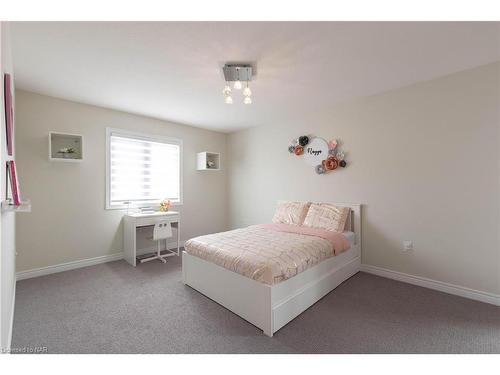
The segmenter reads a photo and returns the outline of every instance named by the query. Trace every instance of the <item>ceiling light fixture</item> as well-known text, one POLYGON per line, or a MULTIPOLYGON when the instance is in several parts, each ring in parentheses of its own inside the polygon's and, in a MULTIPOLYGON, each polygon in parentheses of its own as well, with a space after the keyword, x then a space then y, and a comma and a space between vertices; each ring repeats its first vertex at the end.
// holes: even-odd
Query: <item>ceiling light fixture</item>
POLYGON ((224 89, 223 90, 223 94, 224 96, 228 96, 230 95, 232 90, 231 89, 229 85, 225 85, 224 89))
POLYGON ((231 95, 231 90, 230 86, 226 84, 223 90, 223 94, 225 99, 225 103, 228 104, 232 104, 233 102, 231 95))
POLYGON ((250 90, 249 83, 252 79, 252 66, 249 64, 226 64, 223 68, 224 77, 226 84, 223 90, 223 94, 225 99, 225 104, 232 104, 233 101, 231 95, 232 89, 231 91, 230 83, 234 81, 233 88, 240 91, 243 87, 243 82, 247 83, 243 92, 244 99, 243 102, 245 104, 251 104, 253 100, 249 97, 252 95, 252 91, 250 90))
POLYGON ((235 80, 234 85, 233 87, 238 90, 241 90, 242 88, 242 84, 240 80, 240 76, 239 75, 241 67, 237 67, 239 66, 235 67, 237 76, 236 82, 235 80))
POLYGON ((249 97, 253 94, 252 93, 248 85, 248 81, 247 81, 245 89, 243 90, 243 94, 245 97, 249 97))
POLYGON ((238 90, 241 90, 242 86, 242 85, 241 81, 237 80, 237 82, 236 80, 233 87, 238 90))

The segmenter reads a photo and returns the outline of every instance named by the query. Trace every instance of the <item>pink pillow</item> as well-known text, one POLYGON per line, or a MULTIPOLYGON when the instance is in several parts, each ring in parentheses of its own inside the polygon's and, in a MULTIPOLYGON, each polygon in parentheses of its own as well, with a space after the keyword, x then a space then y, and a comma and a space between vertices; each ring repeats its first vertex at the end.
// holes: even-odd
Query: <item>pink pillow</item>
POLYGON ((311 202, 291 202, 285 201, 283 202, 278 202, 278 206, 273 217, 272 222, 275 223, 287 224, 296 225, 302 225, 308 211, 309 206, 311 202))
POLYGON ((343 232, 347 218, 350 212, 350 207, 340 207, 326 203, 312 203, 309 208, 303 223, 304 226, 309 227, 337 232, 343 232))

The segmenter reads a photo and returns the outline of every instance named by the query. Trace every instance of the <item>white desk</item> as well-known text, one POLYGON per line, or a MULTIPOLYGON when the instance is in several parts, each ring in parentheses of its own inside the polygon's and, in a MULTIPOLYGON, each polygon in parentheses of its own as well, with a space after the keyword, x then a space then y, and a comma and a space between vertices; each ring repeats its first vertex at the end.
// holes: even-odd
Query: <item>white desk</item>
POLYGON ((137 248, 136 239, 136 229, 139 227, 153 226, 160 221, 169 221, 172 227, 176 228, 177 236, 177 255, 180 255, 180 213, 173 211, 166 212, 140 213, 128 214, 124 216, 124 258, 127 262, 135 267, 136 265, 137 248))

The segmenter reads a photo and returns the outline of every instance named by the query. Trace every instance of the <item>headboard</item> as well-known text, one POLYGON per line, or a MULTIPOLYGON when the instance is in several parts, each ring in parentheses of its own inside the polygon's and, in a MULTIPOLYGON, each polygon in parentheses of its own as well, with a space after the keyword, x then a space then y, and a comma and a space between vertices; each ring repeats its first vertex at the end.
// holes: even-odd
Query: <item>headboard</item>
POLYGON ((345 231, 351 231, 355 233, 355 244, 361 246, 361 204, 344 203, 328 202, 323 202, 331 204, 341 207, 350 207, 350 212, 346 222, 345 231))

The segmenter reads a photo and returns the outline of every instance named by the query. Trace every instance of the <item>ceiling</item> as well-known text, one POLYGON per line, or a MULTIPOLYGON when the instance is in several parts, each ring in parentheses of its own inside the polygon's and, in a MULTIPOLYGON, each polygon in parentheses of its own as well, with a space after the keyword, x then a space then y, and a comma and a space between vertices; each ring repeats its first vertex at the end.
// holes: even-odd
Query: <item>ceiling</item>
POLYGON ((498 23, 449 22, 197 22, 12 22, 11 27, 16 86, 26 90, 66 99, 214 130, 229 132, 248 127, 292 120, 304 114, 356 98, 375 94, 499 60, 499 44, 498 23), (244 106, 241 94, 234 96, 234 105, 224 104, 222 93, 224 82, 221 68, 225 62, 249 62, 255 62, 257 74, 252 84, 253 104, 244 106))

